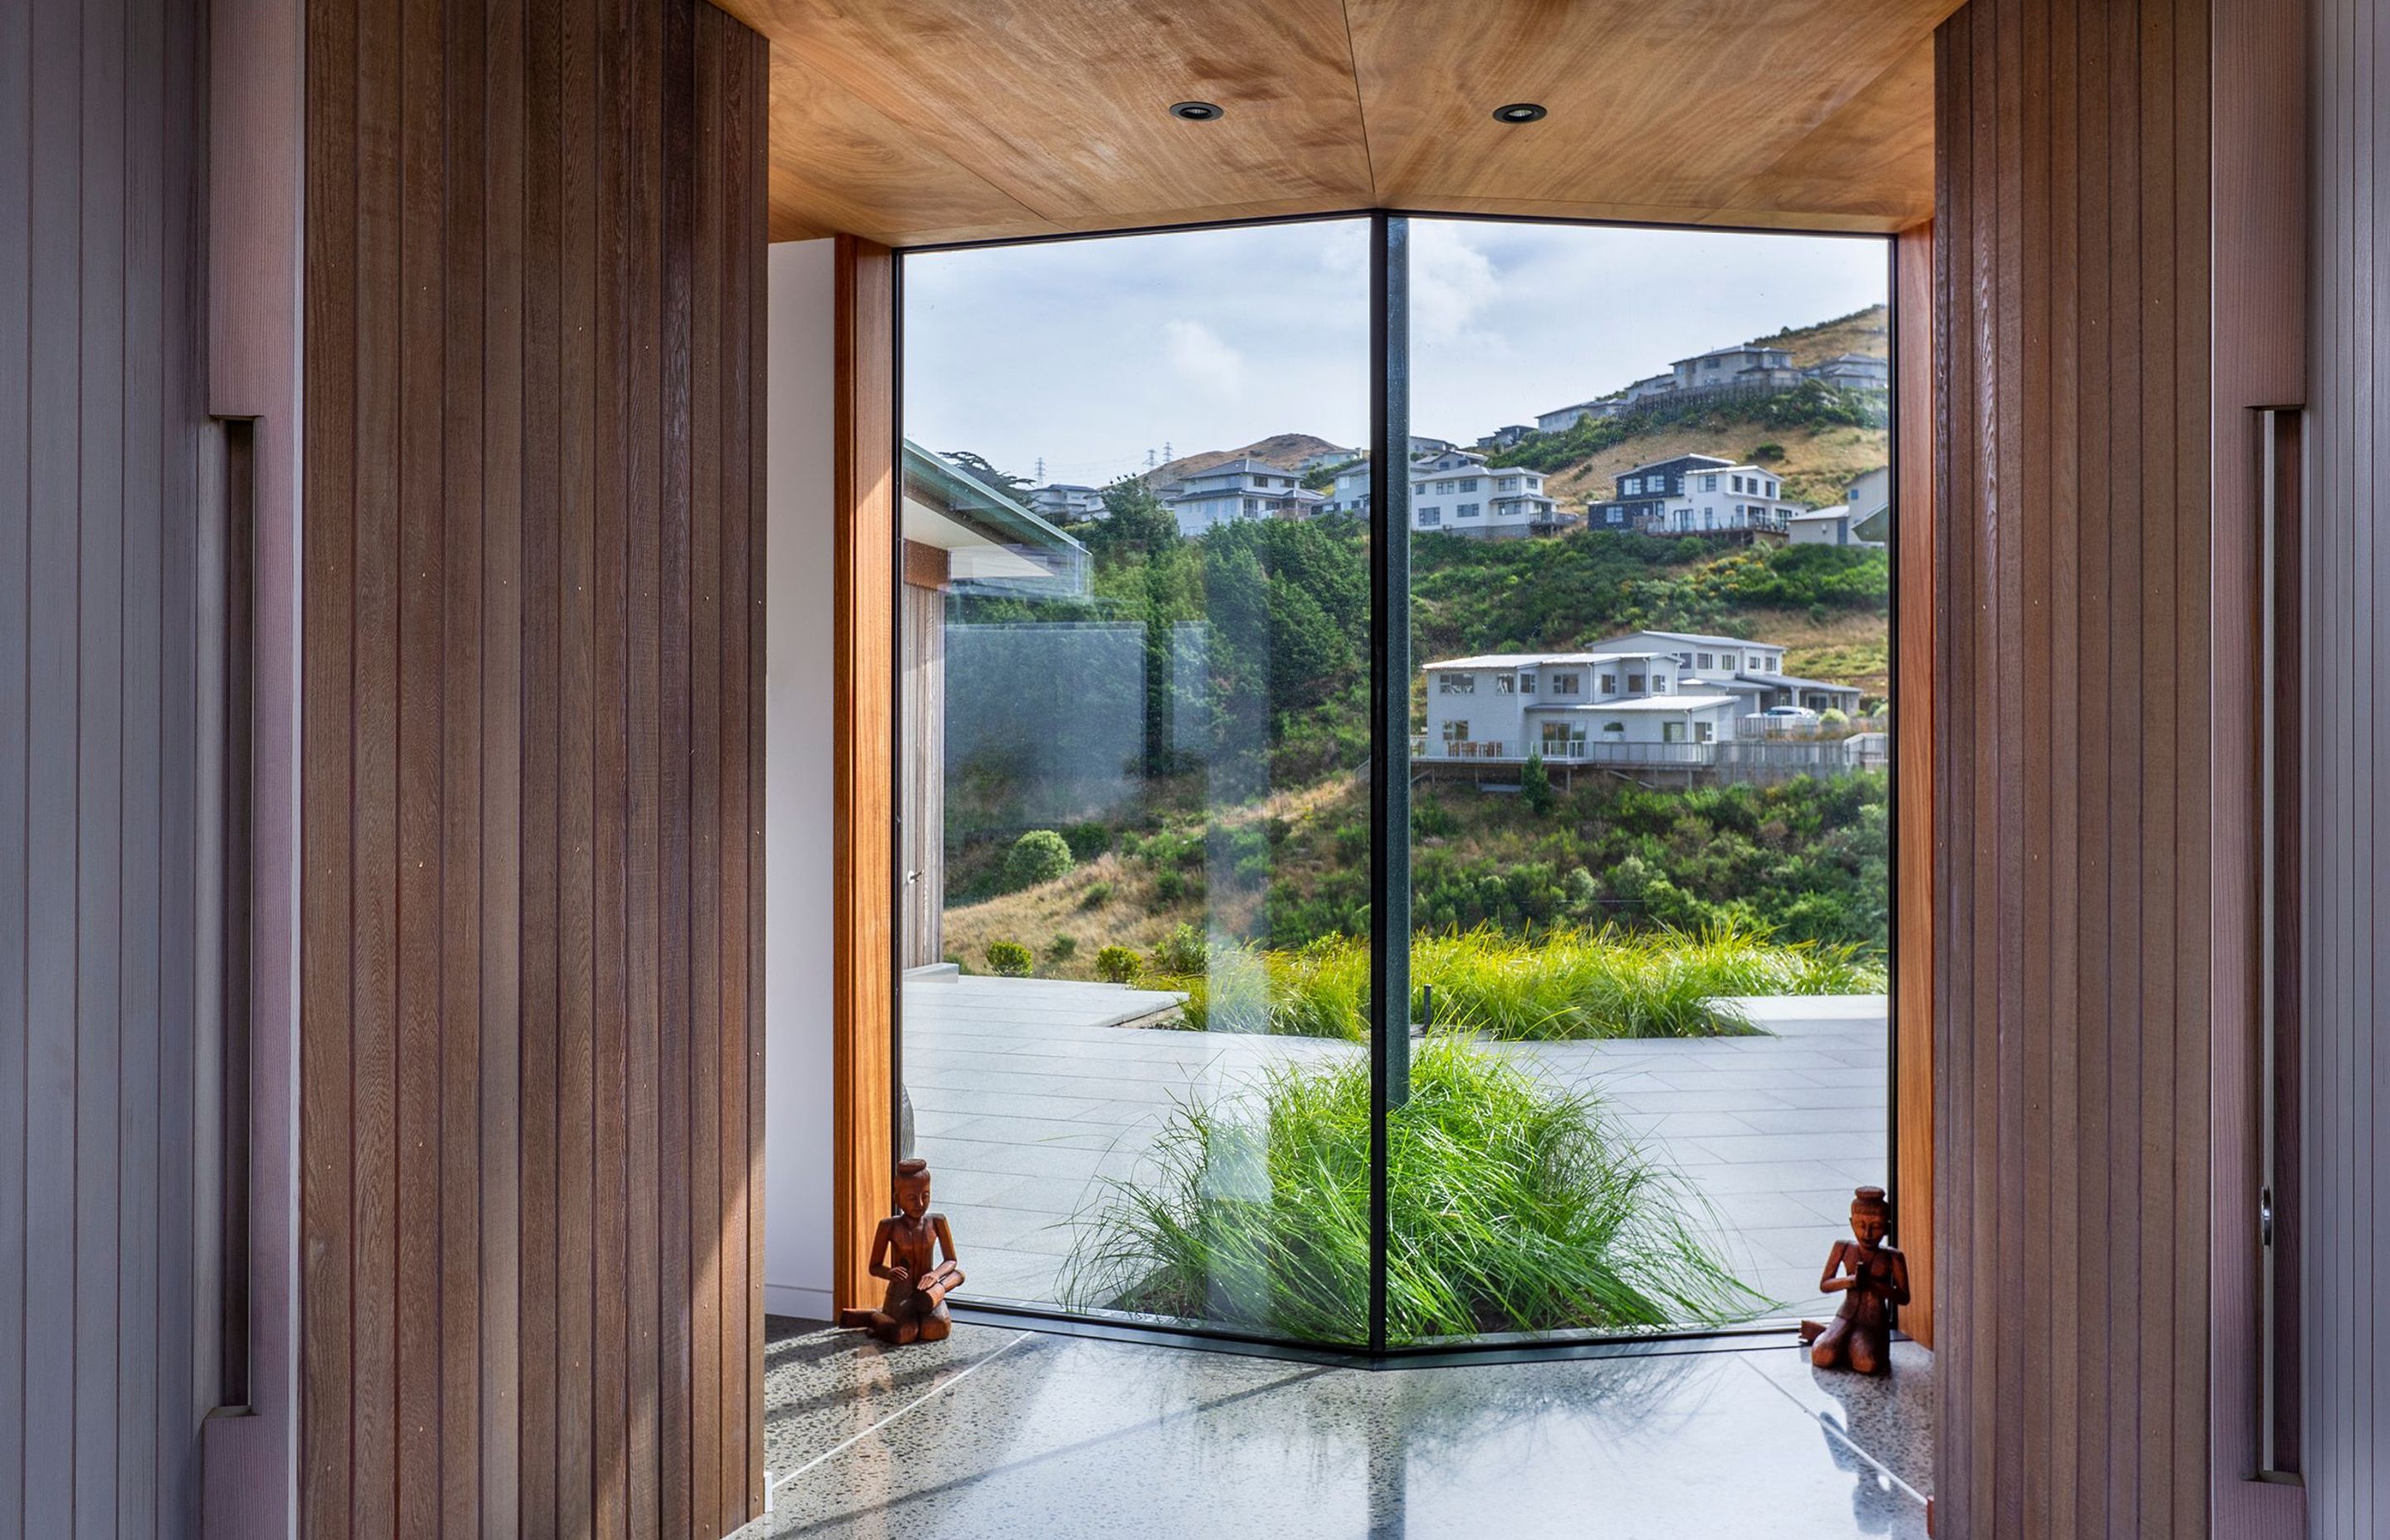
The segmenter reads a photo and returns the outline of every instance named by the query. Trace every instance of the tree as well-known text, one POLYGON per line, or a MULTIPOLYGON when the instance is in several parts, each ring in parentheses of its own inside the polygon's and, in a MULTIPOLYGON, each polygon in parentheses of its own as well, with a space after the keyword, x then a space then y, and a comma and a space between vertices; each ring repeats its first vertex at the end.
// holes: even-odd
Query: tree
POLYGON ((1020 499, 1031 489, 1032 483, 1024 479, 1000 472, 981 456, 970 451, 948 451, 942 457, 990 488, 1016 500, 1020 499))
POLYGON ((1141 478, 1127 475, 1107 485, 1100 494, 1107 516, 1085 531, 1084 540, 1099 559, 1108 559, 1134 553, 1151 555, 1175 547, 1181 541, 1175 517, 1141 478))
POLYGON ((1539 751, 1532 748, 1522 771, 1521 788, 1523 800, 1533 812, 1539 815, 1548 815, 1553 806, 1553 793, 1548 771, 1539 751))

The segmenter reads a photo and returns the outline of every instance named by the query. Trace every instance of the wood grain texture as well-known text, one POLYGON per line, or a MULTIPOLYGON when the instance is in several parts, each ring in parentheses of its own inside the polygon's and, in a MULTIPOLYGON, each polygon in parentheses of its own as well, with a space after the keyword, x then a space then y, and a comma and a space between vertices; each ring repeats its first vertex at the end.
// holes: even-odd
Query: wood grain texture
POLYGON ((719 1149, 752 1147, 754 1110, 720 1089, 724 1056, 751 1066, 761 1022, 699 981, 755 965, 712 918, 746 897, 756 829, 724 827, 714 786, 752 767, 749 743, 699 731, 699 687, 759 612, 713 604, 728 525, 756 517, 752 501, 720 494, 761 445, 723 431, 723 401, 751 399, 747 360, 698 342, 752 327, 765 193, 762 159, 723 160, 717 144, 761 145, 763 96, 764 44, 743 26, 687 0, 311 0, 307 225, 308 394, 302 1198, 305 1237, 302 1497, 310 1534, 598 1534, 666 1537, 726 1534, 760 1509, 760 1418, 743 1418, 725 1448, 720 1364, 753 1357, 752 1328, 721 1310, 721 1277, 747 1278, 762 1239, 744 1194, 726 1195, 719 1149))
POLYGON ((2380 686, 2390 632, 2380 620, 2390 598, 2390 544, 2381 537, 2386 502, 2373 466, 2390 434, 2390 341, 2384 302, 2390 254, 2382 235, 2390 206, 2390 23, 2366 0, 2319 0, 2312 8, 2313 195, 2307 258, 2310 353, 2305 373, 2304 546, 2297 564, 2305 611, 2299 647, 2307 661, 2297 707, 2306 728, 2298 770, 2301 1031, 2301 1470, 2306 1486, 2308 1534, 2318 1540, 2358 1540, 2390 1525, 2390 1465, 2381 1457, 2390 1344, 2377 1324, 2390 1234, 2383 1223, 2390 1150, 2379 1133, 2390 1058, 2381 1050, 2381 969, 2390 912, 2383 898, 2385 835, 2378 787, 2390 741, 2380 686))
POLYGON ((876 1223, 893 1209, 893 1063, 895 959, 893 920, 893 735, 896 478, 893 260, 884 246, 842 235, 836 249, 835 565, 833 1057, 833 1308, 858 1308, 869 1300, 868 1248, 876 1223))
MULTIPOLYGON (((2268 802, 2264 695, 2280 706, 2297 678, 2294 649, 2269 673, 2267 655, 2266 522, 2274 513, 2265 482, 2264 442, 2277 428, 2264 409, 2297 404, 2305 396, 2308 308, 2306 290, 2308 52, 2306 9, 2216 0, 2213 130, 2216 294, 2212 448, 2207 475, 2214 509, 2214 676, 2250 683, 2242 709, 2216 711, 2212 722, 2215 931, 2212 974, 2210 1229, 2210 1462, 2215 1534, 2224 1540, 2304 1535, 2303 1493, 2295 1484, 2256 1479, 2267 1465, 2265 1251, 2259 1245, 2261 1192, 2270 1185, 2285 1210, 2275 1231, 2286 1249, 2296 1237, 2295 1116, 2282 1129, 2292 1173, 2269 1169, 2265 1139, 2271 1067, 2266 1062, 2268 802)), ((2286 1345, 2296 1341, 2295 1274, 2283 1280, 2286 1345)), ((2276 1385, 2293 1407, 2298 1393, 2294 1348, 2276 1385)), ((2291 1438, 2273 1468, 2296 1471, 2298 1450, 2291 1438)), ((2296 739, 2282 739, 2286 776, 2296 763, 2296 739)), ((2283 808, 2296 820, 2295 796, 2283 808)))
POLYGON ((2212 537, 2204 465, 2210 430, 2208 19, 2205 0, 1974 0, 1937 33, 1936 444, 1934 551, 1934 979, 1937 1527, 1943 1536, 2200 1534, 2206 1528, 2210 959, 2215 895, 2210 795, 2212 537))
POLYGON ((1768 0, 1701 7, 1591 0, 1559 7, 1535 0, 1304 0, 1276 5, 1205 0, 1159 9, 1122 0, 911 1, 837 7, 801 0, 736 0, 728 8, 772 41, 772 237, 779 241, 842 231, 897 245, 1390 206, 1433 211, 1893 231, 1932 212, 1931 33, 1958 0, 1899 0, 1862 7, 1833 0, 1768 0), (1495 123, 1492 109, 1521 98, 1545 102, 1552 117, 1524 129, 1495 123), (1228 109, 1213 123, 1176 122, 1166 107, 1191 97, 1228 109), (1767 66, 1754 70, 1752 39, 1763 36, 1767 66))
POLYGON ((210 689, 198 661, 225 643, 226 614, 206 555, 221 531, 216 434, 205 418, 203 208, 207 192, 203 6, 40 0, 0 18, 0 1529, 9 1534, 196 1535, 201 1420, 212 1405, 222 1258, 199 1252, 212 1237, 222 1081, 195 1072, 219 1061, 221 1001, 202 998, 222 959, 200 956, 222 905, 200 831, 222 809, 202 803, 223 765, 220 739, 201 732, 210 689))
POLYGON ((1891 230, 1931 212, 1930 33, 1954 7, 1947 0, 1909 0, 1857 8, 1834 0, 1778 0, 1754 7, 1685 7, 1602 0, 1560 7, 1521 0, 1423 6, 1394 0, 1356 0, 1349 6, 1354 66, 1378 202, 1403 208, 1444 208, 1452 199, 1486 212, 1488 199, 1647 210, 1639 218, 1744 224, 1757 214, 1795 215, 1821 225, 1891 230), (1495 122, 1492 108, 1514 99, 1544 103, 1552 116, 1524 128, 1495 122), (1768 37, 1765 73, 1752 71, 1752 28, 1768 37))
POLYGON ((1934 233, 1930 224, 1904 232, 1894 242, 1899 481, 1895 502, 1898 617, 1897 806, 1895 1068, 1896 1238, 1908 1262, 1913 1301, 1900 1312, 1900 1328, 1925 1347, 1934 1345, 1935 1182, 1934 1020, 1935 936, 1934 874, 1940 855, 1934 815, 1935 695, 1934 233))

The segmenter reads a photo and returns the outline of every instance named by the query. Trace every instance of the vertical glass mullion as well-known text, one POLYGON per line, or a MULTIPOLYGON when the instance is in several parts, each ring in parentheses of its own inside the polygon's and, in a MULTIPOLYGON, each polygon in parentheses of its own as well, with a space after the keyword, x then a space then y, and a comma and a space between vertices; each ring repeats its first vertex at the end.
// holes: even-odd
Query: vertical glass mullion
POLYGON ((1369 1348, 1382 1353, 1388 1341, 1387 1305, 1390 1234, 1389 1112, 1407 1098, 1409 1083, 1410 811, 1409 450, 1408 220, 1381 212, 1373 214, 1370 272, 1372 421, 1370 494, 1372 820, 1370 1006, 1370 1213, 1369 1348))

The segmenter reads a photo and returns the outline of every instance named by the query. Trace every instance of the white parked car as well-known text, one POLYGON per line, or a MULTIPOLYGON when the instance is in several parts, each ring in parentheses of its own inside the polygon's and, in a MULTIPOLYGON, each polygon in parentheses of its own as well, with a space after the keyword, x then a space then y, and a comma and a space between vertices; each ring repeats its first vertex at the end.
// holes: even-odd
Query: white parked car
POLYGON ((1780 705, 1767 709, 1762 715, 1771 720, 1796 724, 1818 723, 1820 719, 1818 713, 1806 708, 1791 705, 1780 705))

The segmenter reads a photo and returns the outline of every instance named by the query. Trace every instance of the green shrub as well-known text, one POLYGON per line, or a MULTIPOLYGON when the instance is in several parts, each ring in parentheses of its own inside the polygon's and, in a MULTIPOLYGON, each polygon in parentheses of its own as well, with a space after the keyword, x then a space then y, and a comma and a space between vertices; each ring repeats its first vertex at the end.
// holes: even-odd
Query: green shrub
POLYGON ((1531 749, 1522 770, 1521 790, 1522 800, 1530 810, 1540 816, 1550 813, 1554 802, 1554 795, 1548 770, 1538 749, 1531 749))
POLYGON ((1057 934, 1048 944, 1047 955, 1049 962, 1059 965, 1067 962, 1075 955, 1077 943, 1074 937, 1067 934, 1057 934))
POLYGON ((1156 874, 1154 884, 1154 894, 1158 907, 1166 908, 1176 905, 1188 892, 1187 879, 1181 871, 1174 867, 1163 869, 1156 874))
MULTIPOLYGON (((1699 1200, 1674 1176, 1648 1161, 1588 1093, 1550 1090, 1503 1059, 1451 1035, 1434 1034, 1413 1059, 1409 1100, 1389 1117, 1388 1336, 1396 1342, 1499 1331, 1720 1324, 1754 1315, 1772 1303, 1733 1277, 1712 1251, 1699 1200)), ((1150 1156, 1157 1170, 1112 1182, 1067 1264, 1062 1297, 1077 1308, 1113 1308, 1239 1326, 1292 1339, 1351 1343, 1367 1339, 1370 1277, 1369 1070, 1357 1059, 1278 1066, 1215 1103, 1189 1100, 1176 1108, 1150 1156)))
POLYGON ((1099 858, 1111 848, 1113 837, 1111 829, 1108 826, 1098 823, 1081 823, 1070 827, 1063 831, 1063 837, 1071 853, 1076 861, 1083 863, 1099 858))
POLYGON ((1850 720, 1849 714, 1839 708, 1830 707, 1820 712, 1820 723, 1826 725, 1846 725, 1850 720))
POLYGON ((1109 982, 1124 985, 1134 983, 1141 971, 1141 964, 1137 953, 1131 948, 1117 944, 1109 944, 1099 949, 1095 960, 1095 969, 1099 979, 1109 982))
POLYGON ((1091 910, 1099 908, 1110 903, 1115 892, 1114 884, 1109 880, 1099 880, 1090 885, 1083 893, 1078 905, 1081 910, 1091 910))
POLYGON ((992 973, 1006 977, 1027 977, 1033 972, 1034 956, 1026 945, 1012 940, 996 940, 989 942, 984 949, 984 956, 992 973))
POLYGON ((1016 892, 1059 879, 1072 870, 1075 863, 1070 847, 1061 835, 1051 830, 1036 829, 1022 834, 1011 847, 1005 861, 1004 879, 1006 892, 1016 892))
POLYGON ((1152 960, 1156 971, 1174 976, 1200 975, 1205 971, 1209 955, 1209 944, 1204 930, 1190 922, 1181 922, 1155 950, 1152 960))

